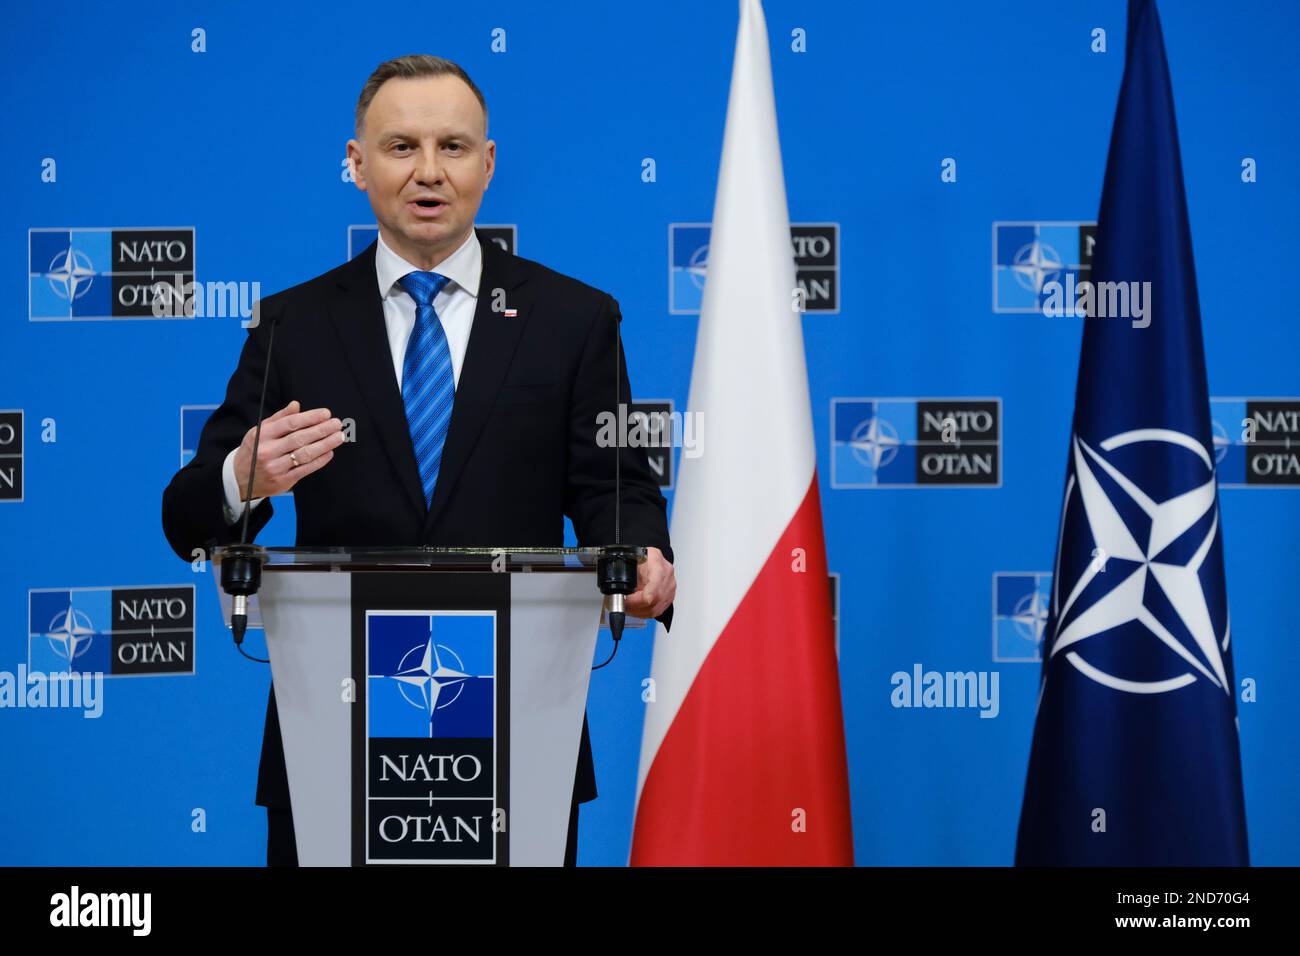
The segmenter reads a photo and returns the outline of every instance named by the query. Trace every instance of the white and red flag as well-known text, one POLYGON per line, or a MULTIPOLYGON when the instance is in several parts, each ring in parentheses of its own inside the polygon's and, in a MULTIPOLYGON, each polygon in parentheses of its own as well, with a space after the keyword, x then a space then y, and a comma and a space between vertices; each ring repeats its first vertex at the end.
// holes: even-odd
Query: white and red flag
POLYGON ((776 119, 767 33, 760 0, 742 1, 688 411, 699 417, 701 455, 681 461, 671 530, 679 591, 671 633, 658 632, 653 659, 655 699, 646 706, 631 865, 852 865, 852 842, 845 747, 801 320, 776 119))

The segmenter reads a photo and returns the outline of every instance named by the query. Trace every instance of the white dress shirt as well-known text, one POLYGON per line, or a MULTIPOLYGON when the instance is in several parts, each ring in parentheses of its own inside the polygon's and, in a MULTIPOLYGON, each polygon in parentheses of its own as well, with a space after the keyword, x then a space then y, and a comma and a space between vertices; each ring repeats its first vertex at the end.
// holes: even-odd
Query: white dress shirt
MULTIPOLYGON (((481 247, 475 231, 471 229, 469 236, 459 248, 432 270, 451 279, 432 301, 447 338, 452 366, 454 383, 458 384, 476 308, 482 269, 481 247)), ((398 282, 409 272, 420 270, 393 251, 380 236, 377 243, 375 265, 395 377, 400 391, 407 343, 416 321, 416 301, 398 282)), ((224 511, 227 523, 234 524, 242 514, 243 502, 235 475, 234 460, 236 450, 231 450, 223 463, 224 511)), ((258 497, 249 503, 252 511, 263 499, 258 497)))

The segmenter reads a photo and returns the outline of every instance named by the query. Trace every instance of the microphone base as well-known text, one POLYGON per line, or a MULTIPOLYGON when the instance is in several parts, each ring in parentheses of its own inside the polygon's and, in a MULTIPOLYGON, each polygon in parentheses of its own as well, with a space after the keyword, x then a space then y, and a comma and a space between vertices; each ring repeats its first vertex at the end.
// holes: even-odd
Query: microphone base
POLYGON ((236 645, 242 644, 247 625, 247 608, 248 598, 260 590, 263 556, 263 550, 256 545, 238 544, 227 548, 221 562, 221 588, 235 599, 231 620, 231 629, 236 645))
POLYGON ((637 576, 638 554, 633 548, 619 545, 605 547, 597 563, 597 582, 601 593, 608 595, 625 595, 633 593, 637 586, 637 576))

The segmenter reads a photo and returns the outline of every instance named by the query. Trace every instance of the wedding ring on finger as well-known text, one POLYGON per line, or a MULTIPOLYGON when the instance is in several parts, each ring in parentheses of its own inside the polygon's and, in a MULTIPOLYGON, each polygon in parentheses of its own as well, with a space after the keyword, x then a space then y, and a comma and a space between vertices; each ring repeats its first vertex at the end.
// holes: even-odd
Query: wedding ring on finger
POLYGON ((296 453, 291 451, 290 456, 292 462, 294 467, 299 467, 301 463, 296 459, 296 453))

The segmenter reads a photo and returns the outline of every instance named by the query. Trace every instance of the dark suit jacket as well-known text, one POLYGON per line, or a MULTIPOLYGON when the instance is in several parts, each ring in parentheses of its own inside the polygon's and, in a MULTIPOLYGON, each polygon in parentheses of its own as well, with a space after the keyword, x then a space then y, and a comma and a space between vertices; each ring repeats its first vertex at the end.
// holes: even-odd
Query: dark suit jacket
MULTIPOLYGON (((400 390, 395 378, 375 266, 375 244, 341 267, 261 301, 260 324, 250 330, 223 402, 205 424, 195 457, 175 474, 163 495, 162 520, 167 539, 180 558, 191 562, 193 550, 238 541, 240 525, 224 521, 222 469, 225 458, 255 423, 271 323, 278 320, 264 414, 268 415, 296 398, 304 410, 327 406, 336 417, 355 420, 355 441, 340 445, 330 463, 294 486, 298 546, 562 546, 564 515, 570 518, 581 546, 614 542, 614 452, 596 445, 597 413, 614 409, 618 303, 606 293, 526 259, 509 254, 480 234, 483 265, 475 314, 431 507, 426 508, 400 390)), ((641 449, 622 449, 621 541, 660 548, 671 561, 664 502, 641 449)), ((289 794, 273 691, 268 706, 256 800, 266 806, 289 807, 289 794)), ((596 790, 585 717, 574 796, 579 802, 595 798, 596 790)), ((266 499, 250 515, 250 539, 272 516, 272 502, 266 499)), ((626 365, 619 361, 620 398, 631 400, 626 365)))

